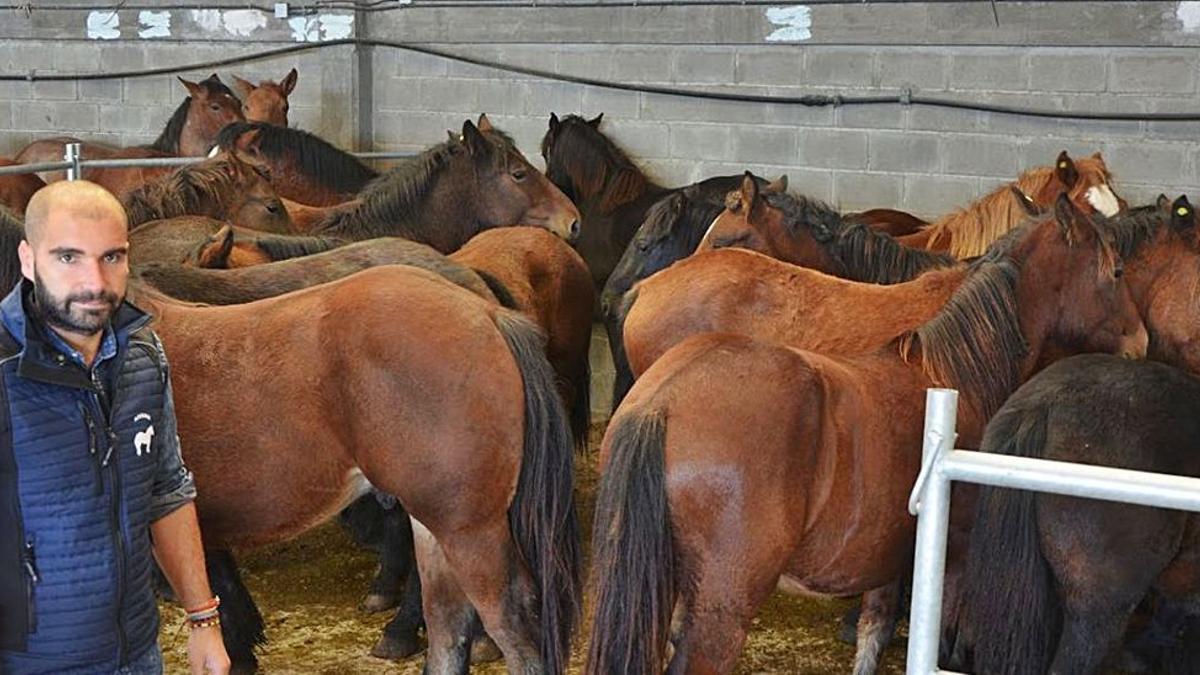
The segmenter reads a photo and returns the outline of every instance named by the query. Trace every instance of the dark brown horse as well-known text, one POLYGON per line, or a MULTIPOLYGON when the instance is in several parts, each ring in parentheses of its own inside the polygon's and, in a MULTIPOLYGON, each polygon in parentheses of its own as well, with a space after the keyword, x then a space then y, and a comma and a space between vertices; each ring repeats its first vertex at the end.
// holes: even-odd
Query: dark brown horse
POLYGON ((493 128, 485 116, 481 116, 479 128, 469 120, 464 122, 461 137, 440 144, 381 176, 360 194, 360 201, 350 208, 336 208, 312 234, 354 240, 386 236, 400 236, 425 243, 446 254, 459 248, 477 233, 488 228, 518 224, 542 227, 569 241, 579 233, 579 213, 569 199, 528 162, 505 133, 493 128))
POLYGON ((144 264, 159 263, 205 267, 236 267, 262 264, 276 258, 285 259, 327 251, 345 243, 320 238, 270 234, 233 226, 233 245, 226 249, 225 238, 221 231, 228 223, 201 216, 182 216, 173 218, 148 222, 132 230, 129 236, 131 265, 136 269, 144 264))
POLYGON ((268 167, 273 186, 282 197, 310 206, 333 206, 353 199, 379 174, 348 153, 343 151, 317 136, 306 131, 258 122, 238 122, 223 128, 215 141, 224 151, 234 151, 268 167))
MULTIPOLYGON (((510 671, 560 673, 564 668, 576 604, 577 545, 571 480, 573 455, 566 421, 538 330, 527 320, 424 271, 405 266, 380 266, 328 284, 253 303, 223 307, 185 306, 133 284, 131 296, 158 317, 155 326, 170 355, 180 434, 201 495, 197 503, 205 545, 218 550, 285 540, 326 519, 371 486, 396 497, 413 518, 425 593, 430 672, 458 672, 465 667, 463 649, 453 642, 475 611, 503 651, 510 671)), ((211 557, 225 582, 218 584, 226 643, 238 664, 253 665, 253 640, 262 636, 262 623, 226 552, 211 557)))
MULTIPOLYGON (((622 344, 624 312, 622 301, 624 295, 638 282, 669 266, 676 261, 692 254, 717 215, 725 208, 726 195, 741 184, 742 176, 722 176, 711 178, 671 192, 652 205, 604 286, 600 302, 600 309, 607 334, 614 367, 613 395, 611 409, 615 410, 633 382, 622 344)), ((768 183, 759 179, 762 187, 768 183)))
POLYGON ((584 221, 581 234, 576 246, 592 273, 597 294, 601 292, 609 276, 622 256, 649 208, 669 190, 648 178, 619 147, 598 130, 603 114, 591 120, 568 114, 561 120, 552 112, 548 130, 542 139, 541 152, 545 160, 547 177, 575 202, 584 221))
POLYGON ((878 208, 865 211, 847 214, 848 218, 867 225, 879 231, 894 237, 898 237, 913 234, 929 225, 929 222, 906 212, 887 208, 878 208))
POLYGON ((219 264, 217 258, 230 255, 234 251, 235 235, 232 227, 225 225, 213 236, 214 244, 201 252, 202 267, 168 262, 141 262, 138 249, 132 254, 139 259, 136 267, 139 277, 163 293, 180 300, 217 305, 246 303, 333 281, 370 267, 391 264, 409 265, 427 270, 492 302, 498 301, 487 284, 477 273, 426 246, 400 238, 383 238, 358 242, 319 253, 251 266, 229 269, 209 268, 219 264))
MULTIPOLYGON (((35 174, 15 174, 0 176, 0 204, 10 209, 18 215, 23 215, 28 201, 36 191, 45 186, 45 182, 35 174)), ((12 166, 18 163, 6 158, 0 158, 0 166, 12 166)))
MULTIPOLYGON (((1134 609, 1149 592, 1166 600, 1158 611, 1200 616, 1200 518, 1194 513, 982 486, 964 579, 965 598, 959 644, 960 665, 978 673, 1096 673, 1121 641, 1134 609)), ((1200 383, 1195 376, 1159 363, 1127 361, 1095 353, 1059 361, 1019 388, 989 423, 980 449, 987 452, 1200 478, 1200 383)), ((1188 663, 1176 664, 1177 672, 1196 672, 1196 643, 1180 645, 1192 652, 1188 663)), ((1176 624, 1165 638, 1167 644, 1180 641, 1176 624)))
POLYGON ((1116 193, 1111 184, 1112 178, 1100 153, 1075 161, 1063 150, 1052 166, 1034 168, 1022 174, 1012 183, 999 187, 967 207, 944 216, 919 232, 899 238, 904 245, 949 253, 959 259, 971 258, 982 254, 990 244, 1023 220, 1027 207, 1025 202, 1030 202, 1043 211, 1049 209, 1059 194, 1065 192, 1077 209, 1086 214, 1098 213, 1111 217, 1128 206, 1116 193))
POLYGON ((258 167, 248 164, 228 153, 221 153, 198 163, 181 167, 169 174, 124 195, 122 201, 125 206, 131 230, 147 222, 187 215, 197 215, 228 221, 241 226, 266 232, 289 233, 291 229, 288 213, 271 186, 270 181, 258 167))
MULTIPOLYGON (((1065 225, 1053 216, 1013 232, 976 264, 969 278, 936 317, 876 353, 847 357, 825 356, 737 336, 707 333, 684 341, 661 358, 637 382, 610 425, 601 450, 607 465, 599 491, 593 553, 597 597, 588 673, 661 672, 669 638, 676 644, 670 672, 731 673, 753 616, 775 586, 824 594, 861 593, 895 583, 906 566, 914 528, 903 508, 919 466, 923 391, 928 386, 953 386, 963 394, 959 415, 960 445, 977 444, 985 420, 1049 353, 1095 350, 1144 355, 1147 333, 1120 275, 1120 259, 1090 222, 1073 215, 1065 225), (673 611, 678 629, 668 636, 673 611)), ((874 663, 859 662, 857 672, 873 672, 874 663)))
POLYGON ((234 86, 240 97, 244 118, 251 122, 261 122, 282 127, 288 127, 288 113, 289 109, 288 98, 297 83, 298 75, 296 68, 292 68, 284 78, 277 83, 272 80, 263 80, 256 85, 237 76, 233 76, 234 86))
MULTIPOLYGON (((240 102, 215 73, 198 83, 178 78, 189 94, 179 105, 156 140, 149 145, 120 149, 96 143, 83 143, 82 151, 84 159, 162 157, 177 156, 203 156, 209 152, 219 131, 228 124, 243 119, 240 102)), ((83 172, 83 178, 99 183, 118 196, 153 178, 169 172, 171 168, 135 168, 131 169, 90 169, 83 172)), ((15 159, 20 163, 51 162, 63 160, 65 143, 81 142, 73 138, 54 138, 35 141, 20 151, 15 159)), ((65 172, 42 172, 41 177, 48 182, 64 179, 65 172)))

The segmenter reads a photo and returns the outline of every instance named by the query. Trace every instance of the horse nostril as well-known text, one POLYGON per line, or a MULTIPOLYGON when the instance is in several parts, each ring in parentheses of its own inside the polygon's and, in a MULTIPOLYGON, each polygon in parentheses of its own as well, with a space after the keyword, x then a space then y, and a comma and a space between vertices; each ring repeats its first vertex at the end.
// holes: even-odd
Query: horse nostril
POLYGON ((569 229, 569 238, 572 240, 577 239, 579 235, 581 230, 580 220, 576 219, 572 223, 569 229))

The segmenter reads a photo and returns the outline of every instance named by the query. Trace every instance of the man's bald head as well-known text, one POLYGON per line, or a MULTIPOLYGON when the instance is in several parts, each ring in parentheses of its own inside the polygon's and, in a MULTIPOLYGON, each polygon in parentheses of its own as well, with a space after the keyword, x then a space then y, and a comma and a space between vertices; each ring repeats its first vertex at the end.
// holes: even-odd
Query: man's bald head
POLYGON ((89 181, 57 181, 37 191, 27 204, 25 216, 25 238, 34 248, 38 244, 52 215, 60 213, 74 219, 93 221, 107 221, 114 218, 127 228, 127 217, 123 205, 106 189, 89 181))

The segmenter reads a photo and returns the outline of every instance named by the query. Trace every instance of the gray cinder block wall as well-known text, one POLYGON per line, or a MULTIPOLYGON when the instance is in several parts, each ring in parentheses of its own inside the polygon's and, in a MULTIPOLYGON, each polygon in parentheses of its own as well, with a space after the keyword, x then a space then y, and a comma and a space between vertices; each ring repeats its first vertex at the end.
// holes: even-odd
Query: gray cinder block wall
MULTIPOLYGON (((998 27, 989 2, 750 4, 736 2, 634 7, 443 8, 421 7, 419 2, 394 11, 281 18, 248 18, 235 2, 215 2, 207 15, 194 10, 169 10, 170 36, 144 37, 146 23, 137 11, 119 11, 119 37, 102 41, 88 38, 88 11, 16 13, 0 17, 0 72, 78 72, 195 62, 346 34, 414 44, 490 61, 615 82, 767 95, 912 93, 1041 109, 1125 112, 1200 112, 1200 2, 998 2, 998 27)), ((1029 167, 1049 163, 1061 148, 1080 155, 1102 150, 1125 197, 1138 204, 1161 192, 1200 194, 1200 123, 1073 121, 899 105, 827 108, 689 99, 564 83, 382 47, 345 46, 216 70, 250 78, 280 76, 294 65, 301 70, 292 121, 348 148, 416 150, 441 140, 467 117, 486 111, 536 161, 549 113, 605 114, 603 128, 661 183, 675 185, 747 168, 766 175, 788 173, 794 188, 848 209, 891 205, 930 217, 965 203, 1029 167)), ((184 92, 171 77, 86 83, 0 83, 0 154, 11 154, 33 136, 68 133, 128 144, 152 139, 184 92)))

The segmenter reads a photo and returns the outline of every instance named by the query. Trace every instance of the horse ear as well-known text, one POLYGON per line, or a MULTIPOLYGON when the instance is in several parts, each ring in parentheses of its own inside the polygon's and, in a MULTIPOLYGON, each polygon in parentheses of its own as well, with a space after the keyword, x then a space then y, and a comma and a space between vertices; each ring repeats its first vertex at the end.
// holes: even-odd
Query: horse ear
POLYGON ((188 91, 190 96, 198 97, 203 93, 203 89, 200 85, 196 83, 177 76, 178 79, 188 91))
POLYGON ((1186 195, 1182 195, 1171 204, 1171 224, 1174 230, 1186 230, 1195 227, 1195 212, 1186 195))
POLYGON ((234 245, 234 233, 231 225, 225 224, 215 233, 209 237, 208 242, 200 251, 197 257, 196 265, 201 268, 220 269, 228 268, 228 259, 234 245))
POLYGON ((298 78, 298 73, 296 68, 292 68, 286 76, 280 81, 279 85, 282 92, 285 97, 290 95, 294 89, 298 78))
POLYGON ((1157 207, 1161 210, 1166 210, 1170 208, 1171 204, 1169 197, 1162 193, 1160 193, 1157 198, 1155 203, 1157 207))
POLYGON ((260 139, 260 129, 253 128, 238 137, 235 146, 238 151, 253 156, 259 156, 258 142, 260 139))
POLYGON ((250 82, 235 75, 232 77, 233 83, 233 87, 236 91, 241 99, 246 99, 253 91, 256 87, 250 82))
POLYGON ((1040 214, 1040 210, 1036 203, 1023 191, 1016 184, 1011 184, 1010 189, 1014 197, 1028 216, 1036 216, 1040 214))
POLYGON ((552 112, 550 116, 549 125, 549 130, 552 132, 557 130, 561 123, 559 119, 556 114, 552 112))
POLYGON ((480 131, 485 133, 494 131, 494 127, 485 113, 481 113, 477 123, 477 126, 480 131))
POLYGON ((591 120, 586 121, 588 125, 595 129, 598 128, 602 120, 604 113, 600 112, 596 117, 591 120))
POLYGON ((741 207, 745 209, 748 216, 759 195, 759 191, 757 182, 751 172, 746 171, 744 175, 739 194, 741 207))
POLYGON ((1055 172, 1057 176, 1067 190, 1073 189, 1079 178, 1078 172, 1073 161, 1065 150, 1059 154, 1056 160, 1055 172))
POLYGON ((448 138, 450 142, 457 142, 460 140, 460 136, 455 134, 452 130, 447 129, 446 131, 448 138))
POLYGON ((784 174, 774 181, 765 186, 764 192, 782 193, 786 193, 788 185, 788 178, 786 174, 784 174))
POLYGON ((486 139, 479 130, 470 120, 465 120, 462 129, 462 141, 472 156, 477 158, 488 157, 491 153, 491 147, 486 139))

